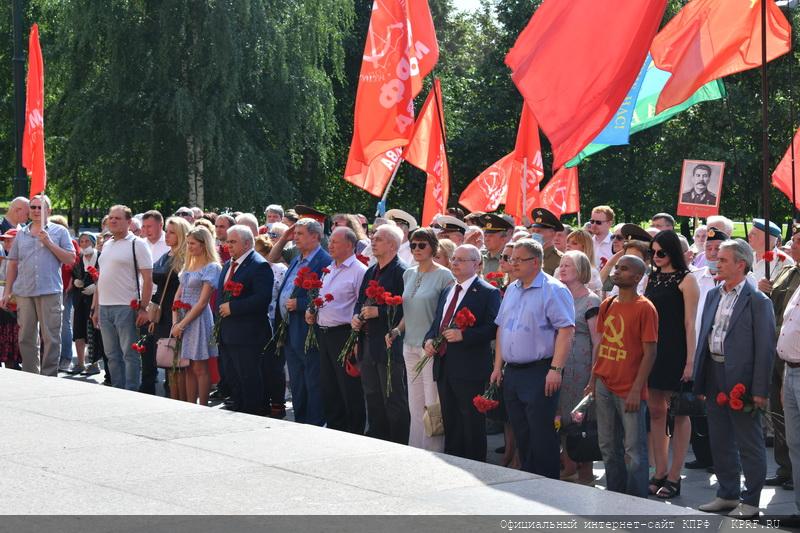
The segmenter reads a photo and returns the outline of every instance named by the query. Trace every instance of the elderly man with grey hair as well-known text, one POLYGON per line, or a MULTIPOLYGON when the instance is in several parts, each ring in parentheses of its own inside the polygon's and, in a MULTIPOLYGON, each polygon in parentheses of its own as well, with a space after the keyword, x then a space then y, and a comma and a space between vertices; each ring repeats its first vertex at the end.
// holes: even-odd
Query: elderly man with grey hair
POLYGON ((29 214, 29 200, 24 197, 16 197, 10 203, 6 215, 0 223, 0 234, 5 234, 8 230, 16 228, 27 223, 29 214))
MULTIPOLYGON (((325 423, 320 380, 320 357, 318 348, 312 347, 306 352, 305 343, 309 325, 305 322, 305 312, 309 303, 309 290, 299 287, 295 287, 294 282, 300 270, 306 268, 315 273, 321 278, 323 274, 322 270, 330 265, 332 258, 321 246, 323 235, 323 226, 317 221, 311 218, 301 218, 279 238, 280 248, 291 237, 299 253, 291 262, 284 276, 278 295, 278 303, 275 315, 276 332, 281 327, 281 323, 286 322, 287 333, 283 346, 278 348, 286 358, 289 373, 295 421, 321 426, 325 423)), ((272 260, 276 245, 271 252, 268 259, 272 260)))
POLYGON ((402 342, 394 342, 387 353, 385 337, 403 318, 403 306, 396 307, 394 323, 389 326, 388 306, 377 302, 365 294, 370 282, 375 281, 392 295, 402 295, 404 289, 403 276, 407 266, 398 258, 397 253, 403 239, 403 231, 394 224, 379 226, 371 238, 372 253, 376 261, 365 273, 354 309, 351 325, 354 330, 364 331, 359 349, 361 381, 367 406, 368 436, 403 444, 408 444, 410 424, 404 361, 402 353, 402 342))
POLYGON ((714 467, 718 482, 716 498, 709 503, 699 506, 699 510, 709 512, 731 511, 729 517, 750 518, 758 516, 760 496, 766 477, 766 453, 761 411, 766 408, 772 369, 776 353, 776 334, 775 319, 771 300, 748 282, 747 275, 753 265, 753 251, 745 241, 733 238, 720 244, 717 266, 717 276, 722 283, 708 294, 704 308, 695 358, 694 392, 705 399, 714 467), (742 491, 740 477, 743 471, 746 485, 742 491))

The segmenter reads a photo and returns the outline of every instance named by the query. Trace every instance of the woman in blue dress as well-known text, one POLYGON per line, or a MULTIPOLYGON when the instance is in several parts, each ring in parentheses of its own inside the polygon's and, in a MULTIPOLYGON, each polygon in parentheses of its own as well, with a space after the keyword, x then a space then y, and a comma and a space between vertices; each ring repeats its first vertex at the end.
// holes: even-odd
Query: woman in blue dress
POLYGON ((200 405, 207 405, 210 391, 210 376, 208 370, 208 358, 218 356, 217 347, 212 338, 214 321, 209 302, 218 282, 221 268, 213 236, 207 228, 199 226, 192 229, 186 240, 186 262, 180 274, 180 285, 176 299, 192 306, 181 320, 178 312, 173 311, 173 325, 171 335, 181 340, 181 358, 190 360, 188 372, 184 372, 187 400, 192 403, 199 401, 200 405))

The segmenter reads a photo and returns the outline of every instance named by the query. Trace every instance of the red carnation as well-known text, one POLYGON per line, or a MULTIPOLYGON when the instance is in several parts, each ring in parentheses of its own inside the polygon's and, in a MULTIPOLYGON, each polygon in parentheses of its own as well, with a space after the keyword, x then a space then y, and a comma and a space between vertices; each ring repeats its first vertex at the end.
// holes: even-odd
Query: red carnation
POLYGON ((131 309, 136 310, 138 310, 140 306, 139 301, 136 299, 131 300, 130 304, 131 309))
POLYGON ((330 273, 330 269, 326 267, 325 266, 322 270, 323 275, 324 274, 328 274, 330 273))
POLYGON ((737 391, 740 396, 746 392, 746 387, 741 383, 736 383, 731 391, 737 391))
POLYGON ((302 283, 302 288, 306 290, 310 290, 312 287, 312 281, 310 280, 303 280, 302 283))
POLYGON ((311 272, 311 269, 307 266, 303 266, 305 267, 301 267, 298 271, 298 276, 304 276, 311 272))
POLYGON ((324 300, 322 297, 318 297, 313 300, 313 305, 318 308, 323 306, 324 302, 324 300))
POLYGON ((223 286, 223 291, 226 292, 232 292, 232 283, 229 279, 223 286))
POLYGON ((716 398, 716 401, 719 406, 724 407, 728 402, 728 396, 723 392, 719 392, 716 398))
POLYGON ((499 286, 497 281, 492 280, 491 282, 490 280, 490 284, 494 287, 498 287, 499 286))
POLYGON ((463 331, 468 328, 473 326, 476 322, 476 318, 472 312, 468 308, 464 307, 457 313, 454 319, 454 323, 459 329, 463 331))
POLYGON ((345 370, 348 376, 355 378, 360 377, 360 371, 359 367, 351 362, 349 357, 345 362, 345 370))
POLYGON ((729 404, 731 409, 736 411, 740 411, 744 408, 744 403, 741 399, 732 397, 730 400, 729 404))
POLYGON ((378 305, 384 305, 386 302, 386 295, 391 296, 390 294, 386 293, 379 293, 375 298, 377 306, 378 305))
POLYGON ((766 261, 770 262, 774 261, 774 257, 775 255, 773 250, 768 250, 770 251, 766 251, 763 255, 763 259, 766 261))
POLYGON ((369 258, 365 256, 360 254, 356 254, 356 258, 363 264, 367 266, 369 262, 369 258))
POLYGON ((139 350, 139 345, 137 343, 133 343, 132 342, 131 347, 133 350, 138 352, 139 350))
POLYGON ((325 294, 324 298, 326 302, 330 302, 334 300, 334 296, 330 293, 326 294, 325 294))

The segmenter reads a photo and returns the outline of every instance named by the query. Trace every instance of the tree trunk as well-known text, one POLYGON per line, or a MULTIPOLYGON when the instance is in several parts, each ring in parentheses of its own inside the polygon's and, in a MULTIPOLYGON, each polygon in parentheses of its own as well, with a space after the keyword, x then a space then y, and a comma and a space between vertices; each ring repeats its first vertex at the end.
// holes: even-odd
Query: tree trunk
POLYGON ((204 186, 203 179, 204 169, 201 144, 195 141, 194 136, 189 136, 186 141, 189 193, 189 206, 204 208, 204 186))

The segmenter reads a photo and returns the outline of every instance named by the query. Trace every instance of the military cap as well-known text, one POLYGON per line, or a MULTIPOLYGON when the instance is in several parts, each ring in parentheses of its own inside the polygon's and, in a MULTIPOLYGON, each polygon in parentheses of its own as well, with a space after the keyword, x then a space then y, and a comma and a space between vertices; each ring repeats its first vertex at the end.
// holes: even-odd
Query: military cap
MULTIPOLYGON (((769 227, 769 234, 774 237, 781 238, 781 228, 770 220, 769 227)), ((760 218, 754 218, 752 221, 753 226, 761 231, 765 231, 765 220, 760 218)))
POLYGON ((296 205, 294 209, 297 215, 301 218, 311 218, 323 224, 327 215, 313 208, 303 205, 296 205))
POLYGON ((535 208, 532 213, 532 222, 531 227, 552 229, 558 232, 564 231, 564 227, 557 216, 548 210, 543 208, 535 208))
POLYGON ((723 241, 728 240, 730 237, 725 233, 721 230, 713 226, 712 226, 707 229, 707 240, 710 241, 716 241, 714 240, 723 241))
POLYGON ((652 242, 652 238, 648 232, 639 225, 627 223, 623 225, 619 230, 625 239, 626 241, 633 240, 637 240, 649 243, 652 242))
POLYGON ((419 227, 416 220, 413 216, 406 212, 402 210, 398 209, 390 209, 385 214, 385 218, 393 221, 397 224, 404 224, 408 227, 409 231, 413 231, 419 227))
POLYGON ((463 234, 467 232, 468 227, 463 221, 455 217, 448 215, 441 215, 435 219, 435 221, 443 231, 449 232, 454 230, 463 234))
POLYGON ((482 230, 486 233, 490 233, 503 232, 514 228, 513 224, 501 217, 493 213, 487 213, 479 217, 477 221, 482 230))

